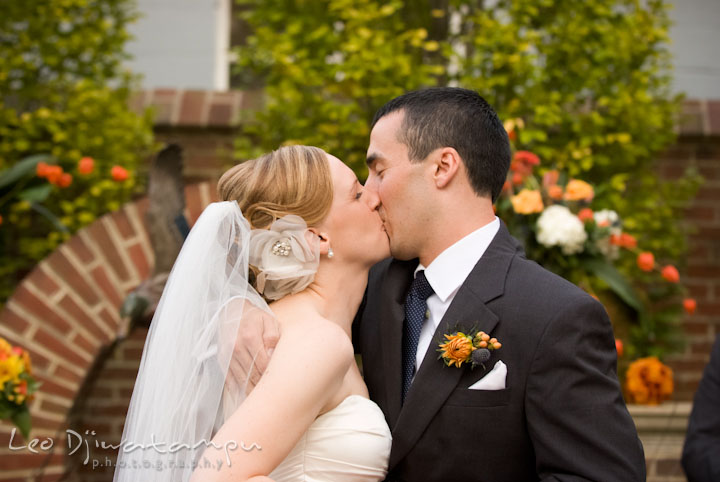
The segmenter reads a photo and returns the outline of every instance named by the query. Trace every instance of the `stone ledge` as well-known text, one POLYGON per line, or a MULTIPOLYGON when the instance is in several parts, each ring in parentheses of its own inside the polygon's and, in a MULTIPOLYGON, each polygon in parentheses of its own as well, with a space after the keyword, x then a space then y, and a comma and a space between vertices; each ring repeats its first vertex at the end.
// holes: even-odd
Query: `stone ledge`
POLYGON ((629 412, 635 422, 639 433, 680 433, 684 435, 687 429, 688 420, 692 407, 692 402, 668 402, 656 406, 634 405, 628 405, 629 412))
MULTIPOLYGON (((250 111, 262 107, 263 97, 263 90, 243 91, 239 90, 219 91, 189 90, 165 88, 137 92, 131 99, 131 108, 138 113, 149 106, 155 110, 155 126, 207 127, 237 127, 241 122, 243 111, 250 111)), ((676 131, 682 136, 720 136, 720 100, 700 99, 688 99, 683 102, 680 121, 676 131)))

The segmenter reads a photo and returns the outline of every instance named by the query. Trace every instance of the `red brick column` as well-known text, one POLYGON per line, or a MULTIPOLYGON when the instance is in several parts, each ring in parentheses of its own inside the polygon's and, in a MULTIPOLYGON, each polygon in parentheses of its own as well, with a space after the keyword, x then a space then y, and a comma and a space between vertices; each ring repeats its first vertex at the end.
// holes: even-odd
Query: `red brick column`
MULTIPOLYGON (((67 443, 68 413, 77 401, 76 396, 100 350, 115 341, 119 321, 118 309, 126 294, 149 275, 154 259, 145 222, 147 199, 143 198, 101 218, 75 235, 44 260, 23 280, 0 314, 0 334, 13 344, 21 345, 31 353, 36 377, 42 383, 31 409, 33 428, 30 439, 39 438, 36 455, 28 449, 11 450, 10 441, 13 425, 0 421, 0 481, 59 480, 67 466, 74 464, 66 458, 82 455, 66 456, 67 443), (55 442, 51 450, 41 450, 39 444, 51 437, 55 442)), ((118 444, 144 341, 143 331, 133 334, 111 358, 86 395, 94 401, 81 423, 97 432, 97 440, 118 444)), ((215 200, 214 183, 207 182, 186 187, 187 215, 191 226, 207 204, 215 200)), ((25 447, 28 443, 16 432, 12 447, 25 447)))

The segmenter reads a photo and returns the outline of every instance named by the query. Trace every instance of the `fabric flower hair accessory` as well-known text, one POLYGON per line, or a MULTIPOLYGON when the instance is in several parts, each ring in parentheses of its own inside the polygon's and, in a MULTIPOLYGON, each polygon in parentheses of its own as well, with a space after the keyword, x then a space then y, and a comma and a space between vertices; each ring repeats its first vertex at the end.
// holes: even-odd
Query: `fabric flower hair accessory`
POLYGON ((484 332, 472 330, 467 334, 459 331, 451 334, 445 334, 444 336, 447 341, 439 344, 438 351, 446 366, 453 366, 460 367, 464 363, 469 363, 473 369, 478 365, 483 365, 491 357, 491 351, 500 349, 502 345, 496 338, 492 338, 484 332))
POLYGON ((269 229, 255 229, 251 230, 249 260, 250 264, 257 268, 256 285, 257 291, 268 299, 277 300, 289 294, 297 293, 307 287, 313 280, 319 264, 319 243, 313 243, 312 247, 310 241, 313 237, 303 219, 296 215, 287 215, 273 222, 269 229))

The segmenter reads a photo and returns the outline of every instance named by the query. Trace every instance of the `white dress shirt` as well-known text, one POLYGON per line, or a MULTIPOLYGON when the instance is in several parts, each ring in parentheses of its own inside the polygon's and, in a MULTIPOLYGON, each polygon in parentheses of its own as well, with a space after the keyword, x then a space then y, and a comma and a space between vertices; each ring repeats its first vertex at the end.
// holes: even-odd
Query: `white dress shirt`
POLYGON ((464 237, 446 249, 430 263, 427 268, 419 264, 415 271, 414 276, 421 270, 425 269, 425 275, 434 292, 427 300, 429 316, 422 326, 416 354, 416 368, 420 366, 430 345, 434 338, 435 331, 459 289, 482 256, 500 228, 500 220, 496 217, 491 222, 464 237))

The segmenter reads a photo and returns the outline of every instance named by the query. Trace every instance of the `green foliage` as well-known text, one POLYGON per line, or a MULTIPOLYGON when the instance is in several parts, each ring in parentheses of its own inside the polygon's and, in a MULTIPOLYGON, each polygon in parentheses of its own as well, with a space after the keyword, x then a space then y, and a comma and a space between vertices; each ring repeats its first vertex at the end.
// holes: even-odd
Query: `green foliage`
POLYGON ((246 136, 239 143, 240 157, 249 158, 276 148, 283 143, 299 143, 319 146, 340 157, 358 172, 364 173, 364 162, 370 122, 376 109, 389 99, 409 90, 434 83, 433 74, 441 74, 444 67, 426 61, 438 48, 438 43, 429 39, 427 26, 417 27, 408 12, 410 6, 400 1, 381 2, 372 0, 294 1, 282 0, 244 0, 239 3, 252 7, 243 14, 253 29, 253 35, 248 39, 247 46, 239 51, 239 64, 249 83, 254 76, 261 76, 265 84, 267 105, 246 128, 246 136))
MULTIPOLYGON (((238 49, 239 71, 249 86, 265 85, 267 103, 247 125, 236 152, 244 160, 288 142, 317 145, 346 161, 362 179, 366 173, 362 160, 368 143, 368 124, 377 108, 391 98, 407 90, 433 85, 458 85, 476 90, 496 108, 502 120, 523 119, 525 128, 516 135, 515 148, 536 152, 542 160, 540 174, 551 167, 596 186, 595 209, 614 209, 643 248, 653 252, 658 260, 681 265, 686 246, 681 213, 700 182, 696 172, 670 182, 659 179, 652 164, 657 154, 675 140, 673 130, 681 97, 671 92, 671 66, 668 48, 668 3, 663 0, 520 0, 427 2, 363 0, 240 0, 244 17, 252 32, 245 45, 238 49)), ((675 304, 635 319, 633 339, 638 355, 650 354, 659 337, 680 319, 675 304)), ((622 289, 613 273, 601 270, 593 275, 593 285, 622 289)), ((616 264, 619 273, 645 287, 631 258, 616 264)), ((661 295, 649 291, 641 294, 643 304, 655 303, 661 295)))
POLYGON ((136 184, 136 173, 142 157, 147 154, 152 143, 151 119, 149 115, 139 116, 129 110, 129 97, 136 78, 121 69, 121 62, 126 56, 122 48, 128 39, 127 24, 137 18, 134 0, 106 0, 95 2, 80 0, 21 1, 10 0, 3 3, 3 14, 0 18, 0 178, 13 171, 18 174, 0 188, 0 280, 0 302, 5 300, 25 273, 36 263, 79 229, 106 212, 117 209, 143 187, 136 184), (26 158, 40 154, 46 155, 44 162, 57 165, 72 176, 72 184, 62 188, 37 177, 34 170, 19 169, 20 163, 33 164, 26 158), (124 183, 110 180, 110 170, 115 164, 129 170, 130 176, 124 183), (92 173, 82 174, 77 171, 78 160, 87 155, 95 160, 92 173))

